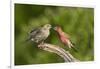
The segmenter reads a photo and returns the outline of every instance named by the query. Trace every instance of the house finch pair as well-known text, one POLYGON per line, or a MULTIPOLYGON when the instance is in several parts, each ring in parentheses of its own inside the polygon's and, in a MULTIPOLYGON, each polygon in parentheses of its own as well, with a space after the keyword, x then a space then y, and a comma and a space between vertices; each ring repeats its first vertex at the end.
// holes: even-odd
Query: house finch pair
MULTIPOLYGON (((34 42, 39 43, 44 42, 44 40, 46 40, 50 34, 50 29, 52 28, 50 24, 47 24, 42 27, 35 29, 33 29, 30 33, 29 39, 27 40, 30 40, 34 42)), ((74 46, 71 41, 68 35, 64 32, 63 31, 60 26, 57 26, 53 28, 58 34, 59 36, 59 38, 64 45, 68 46, 68 48, 73 48, 75 51, 76 49, 75 50, 74 46)))

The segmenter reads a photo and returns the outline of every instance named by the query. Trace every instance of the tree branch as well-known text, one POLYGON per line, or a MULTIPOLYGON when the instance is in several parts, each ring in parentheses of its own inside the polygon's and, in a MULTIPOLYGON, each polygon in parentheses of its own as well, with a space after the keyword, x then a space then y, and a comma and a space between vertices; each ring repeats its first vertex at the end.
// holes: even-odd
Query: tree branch
POLYGON ((46 43, 42 43, 38 45, 39 48, 46 51, 50 52, 55 53, 64 59, 65 62, 73 62, 80 61, 78 60, 72 56, 69 52, 64 50, 64 49, 59 46, 54 45, 46 43))

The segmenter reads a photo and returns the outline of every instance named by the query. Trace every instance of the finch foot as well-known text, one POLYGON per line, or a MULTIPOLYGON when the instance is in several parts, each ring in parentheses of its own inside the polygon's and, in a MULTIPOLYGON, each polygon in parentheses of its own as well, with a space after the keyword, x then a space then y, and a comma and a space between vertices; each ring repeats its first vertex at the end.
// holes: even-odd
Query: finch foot
POLYGON ((38 46, 38 48, 43 49, 45 48, 44 44, 43 46, 44 42, 41 42, 38 46))

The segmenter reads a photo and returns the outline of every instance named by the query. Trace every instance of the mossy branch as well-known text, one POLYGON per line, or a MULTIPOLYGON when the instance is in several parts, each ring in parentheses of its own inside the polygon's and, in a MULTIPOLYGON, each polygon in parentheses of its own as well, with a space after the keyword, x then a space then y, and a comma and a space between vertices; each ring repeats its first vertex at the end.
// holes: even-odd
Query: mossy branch
POLYGON ((64 49, 59 46, 51 44, 46 43, 42 43, 38 45, 39 48, 46 51, 54 53, 58 55, 63 58, 65 62, 73 62, 80 61, 78 60, 72 56, 69 52, 69 51, 64 50, 64 49))

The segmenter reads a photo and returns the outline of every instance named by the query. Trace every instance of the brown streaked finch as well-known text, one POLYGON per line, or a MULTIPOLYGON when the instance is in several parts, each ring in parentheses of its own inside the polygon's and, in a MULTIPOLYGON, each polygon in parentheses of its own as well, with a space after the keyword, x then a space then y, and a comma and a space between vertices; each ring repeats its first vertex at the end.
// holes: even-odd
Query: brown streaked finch
POLYGON ((26 40, 30 40, 36 43, 40 43, 45 41, 43 40, 47 40, 46 39, 50 34, 51 25, 50 24, 46 24, 42 27, 41 27, 31 30, 30 35, 29 33, 29 38, 26 40))

